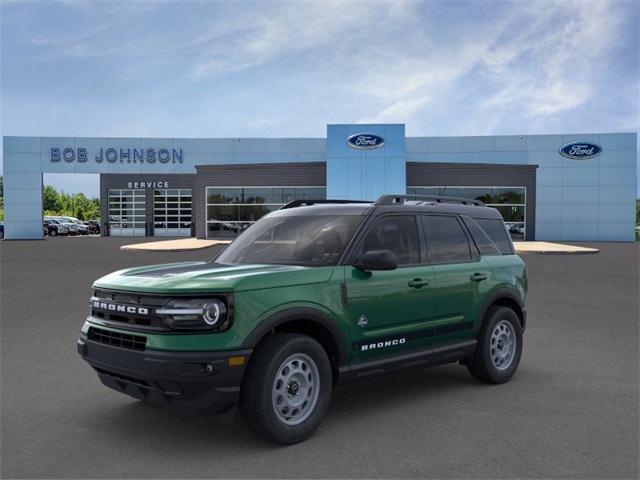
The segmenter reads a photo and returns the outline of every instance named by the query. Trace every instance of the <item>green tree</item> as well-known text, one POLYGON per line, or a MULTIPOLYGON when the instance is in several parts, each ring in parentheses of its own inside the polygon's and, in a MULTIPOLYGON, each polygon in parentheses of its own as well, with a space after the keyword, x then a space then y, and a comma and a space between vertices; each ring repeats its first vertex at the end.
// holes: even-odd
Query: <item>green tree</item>
POLYGON ((61 209, 61 201, 60 196, 53 186, 46 185, 43 189, 43 210, 48 211, 57 211, 61 209))
POLYGON ((81 193, 72 195, 62 192, 58 192, 53 186, 45 186, 43 189, 43 209, 45 215, 58 216, 68 216, 75 217, 81 220, 95 219, 99 219, 100 212, 99 198, 89 198, 81 193))

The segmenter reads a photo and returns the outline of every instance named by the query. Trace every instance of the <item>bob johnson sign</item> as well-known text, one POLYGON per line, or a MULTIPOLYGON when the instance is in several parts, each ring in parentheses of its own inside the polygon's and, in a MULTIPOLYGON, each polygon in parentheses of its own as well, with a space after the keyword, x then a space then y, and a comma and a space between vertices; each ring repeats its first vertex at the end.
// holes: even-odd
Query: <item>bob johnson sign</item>
POLYGON ((59 162, 73 162, 84 163, 90 160, 90 159, 96 163, 147 163, 152 164, 157 162, 162 163, 183 163, 183 149, 163 148, 158 149, 150 148, 100 148, 95 155, 88 155, 87 149, 82 147, 68 147, 62 148, 54 147, 50 149, 50 162, 56 163, 59 162))

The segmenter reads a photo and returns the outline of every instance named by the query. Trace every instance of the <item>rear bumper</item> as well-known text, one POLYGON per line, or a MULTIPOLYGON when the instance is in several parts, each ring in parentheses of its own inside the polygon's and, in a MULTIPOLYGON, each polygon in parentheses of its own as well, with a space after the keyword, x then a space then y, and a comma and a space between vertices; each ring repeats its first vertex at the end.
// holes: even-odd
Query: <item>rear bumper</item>
POLYGON ((139 351, 111 346, 88 340, 84 335, 77 340, 77 352, 94 368, 103 384, 108 387, 136 398, 155 404, 189 410, 218 413, 237 403, 243 374, 252 350, 242 350, 218 352, 178 352, 145 350, 139 351), (243 365, 229 366, 229 357, 241 357, 245 357, 243 365))

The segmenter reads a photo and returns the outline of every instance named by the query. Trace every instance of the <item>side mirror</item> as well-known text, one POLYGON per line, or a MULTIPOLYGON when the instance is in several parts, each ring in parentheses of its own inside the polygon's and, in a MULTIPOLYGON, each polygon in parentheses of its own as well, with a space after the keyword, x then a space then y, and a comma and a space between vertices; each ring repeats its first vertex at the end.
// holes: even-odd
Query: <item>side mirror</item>
POLYGON ((395 253, 389 250, 383 249, 378 250, 372 250, 365 252, 359 260, 354 263, 354 268, 363 271, 388 270, 393 270, 397 268, 398 264, 398 259, 395 253))

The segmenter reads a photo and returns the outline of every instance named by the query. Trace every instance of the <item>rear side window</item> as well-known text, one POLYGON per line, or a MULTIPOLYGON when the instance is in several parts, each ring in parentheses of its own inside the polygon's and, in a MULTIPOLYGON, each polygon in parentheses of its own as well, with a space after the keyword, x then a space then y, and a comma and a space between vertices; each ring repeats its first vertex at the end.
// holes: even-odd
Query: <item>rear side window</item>
POLYGON ((468 239, 460 223, 456 217, 450 216, 428 216, 426 215, 421 217, 425 227, 428 259, 429 263, 456 263, 468 261, 472 259, 471 251, 468 239))
POLYGON ((365 236, 362 249, 362 253, 372 250, 386 249, 391 251, 397 255, 399 265, 410 265, 420 263, 420 245, 415 217, 413 216, 397 216, 393 216, 385 217, 378 221, 365 236))
POLYGON ((495 244, 502 254, 511 254, 514 252, 512 243, 503 221, 498 219, 474 219, 495 244))
POLYGON ((502 253, 488 235, 477 223, 473 218, 464 216, 463 220, 479 250, 482 255, 501 255, 502 253))

